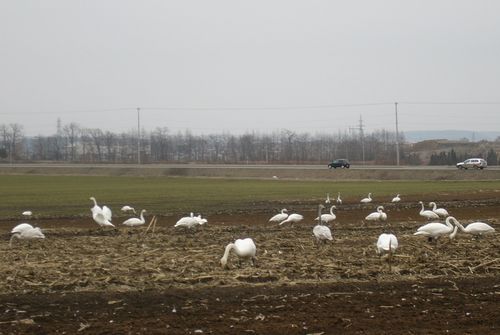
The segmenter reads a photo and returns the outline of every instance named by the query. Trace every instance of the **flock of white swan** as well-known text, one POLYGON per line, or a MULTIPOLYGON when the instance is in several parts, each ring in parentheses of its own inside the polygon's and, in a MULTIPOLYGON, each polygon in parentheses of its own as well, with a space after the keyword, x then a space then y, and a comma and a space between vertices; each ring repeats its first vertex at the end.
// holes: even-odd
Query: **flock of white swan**
MULTIPOLYGON (((443 208, 438 208, 435 202, 428 203, 432 209, 425 210, 424 202, 420 201, 421 209, 419 214, 427 220, 437 220, 444 219, 445 222, 430 222, 418 228, 414 235, 421 235, 427 237, 430 242, 437 242, 440 237, 448 235, 452 240, 459 230, 464 233, 479 236, 494 233, 496 229, 483 222, 473 222, 464 227, 457 219, 449 215, 448 211, 443 208)), ((222 267, 226 268, 229 255, 232 250, 238 257, 238 261, 248 258, 254 265, 256 260, 256 246, 252 238, 244 238, 228 244, 220 261, 222 267)), ((320 204, 318 208, 318 214, 315 220, 319 223, 313 227, 313 234, 318 244, 333 240, 331 229, 326 224, 336 220, 336 214, 332 211, 337 208, 336 205, 330 205, 329 213, 321 214, 326 205, 320 204)), ((12 229, 9 243, 11 247, 13 239, 33 240, 46 238, 42 230, 27 223, 22 223, 17 225, 12 229)), ((379 256, 387 255, 389 260, 398 248, 398 240, 394 234, 383 233, 378 238, 376 245, 376 251, 379 256)), ((90 210, 94 221, 101 227, 115 227, 112 222, 112 210, 106 206, 99 206, 95 198, 89 197, 94 205, 90 210)), ((286 223, 294 224, 303 220, 304 216, 297 213, 288 214, 288 210, 284 208, 277 214, 271 217, 268 221, 276 223, 280 226, 286 223)), ((183 217, 176 222, 175 228, 191 229, 209 222, 200 215, 196 216, 191 212, 190 216, 183 217)), ((365 221, 387 221, 387 216, 383 206, 378 206, 376 211, 365 217, 365 221)), ((122 224, 129 227, 141 226, 145 224, 144 214, 147 210, 141 209, 139 217, 128 218, 122 224)), ((342 205, 342 200, 339 192, 337 198, 332 200, 328 193, 325 202, 328 205, 335 201, 337 205, 342 205)), ((367 197, 360 200, 360 204, 370 204, 373 200, 370 192, 367 197)), ((134 208, 128 205, 122 207, 120 211, 137 213, 134 208)), ((392 199, 393 204, 401 201, 400 194, 392 199)), ((21 214, 27 218, 32 215, 32 211, 26 211, 21 214)))

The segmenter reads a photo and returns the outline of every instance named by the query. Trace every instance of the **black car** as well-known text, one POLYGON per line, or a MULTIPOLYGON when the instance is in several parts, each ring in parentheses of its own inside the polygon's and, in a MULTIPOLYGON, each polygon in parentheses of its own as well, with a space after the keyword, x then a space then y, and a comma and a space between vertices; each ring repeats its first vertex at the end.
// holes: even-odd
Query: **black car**
POLYGON ((337 159, 328 164, 328 168, 339 168, 337 167, 344 168, 349 168, 350 166, 350 164, 348 160, 346 159, 337 159))

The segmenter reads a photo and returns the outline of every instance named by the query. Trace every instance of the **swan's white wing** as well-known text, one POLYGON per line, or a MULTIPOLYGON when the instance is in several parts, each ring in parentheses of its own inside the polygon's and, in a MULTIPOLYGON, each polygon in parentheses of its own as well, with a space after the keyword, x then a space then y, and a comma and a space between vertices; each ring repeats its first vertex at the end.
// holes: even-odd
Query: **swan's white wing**
POLYGON ((44 238, 46 238, 45 237, 40 228, 36 227, 38 228, 28 229, 24 230, 21 234, 22 237, 27 239, 44 238))
POLYGON ((112 221, 112 213, 111 209, 106 206, 103 206, 102 211, 104 216, 108 221, 112 221))

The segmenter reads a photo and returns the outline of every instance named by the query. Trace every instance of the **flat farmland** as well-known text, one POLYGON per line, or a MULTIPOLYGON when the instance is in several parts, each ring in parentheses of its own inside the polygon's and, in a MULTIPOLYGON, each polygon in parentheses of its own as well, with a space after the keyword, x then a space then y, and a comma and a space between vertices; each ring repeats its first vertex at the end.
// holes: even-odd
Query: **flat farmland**
POLYGON ((464 224, 474 221, 482 221, 500 229, 500 181, 406 181, 376 180, 354 181, 223 178, 127 176, 53 176, 17 174, 0 176, 0 231, 1 235, 0 308, 0 334, 50 333, 117 334, 333 334, 498 334, 500 322, 500 265, 498 233, 477 239, 460 232, 454 240, 443 238, 436 246, 413 234, 425 221, 419 214, 418 201, 436 201, 464 224), (340 192, 344 202, 336 208, 337 219, 330 225, 335 239, 319 247, 311 236, 318 203, 324 203, 326 193, 333 197, 340 192), (231 255, 228 270, 218 265, 227 243, 243 237, 252 237, 257 245, 257 264, 254 268, 248 263, 237 264, 235 255, 231 255), (118 211, 124 204, 146 209, 146 226, 155 215, 157 221, 155 229, 125 228, 120 223, 130 216, 118 211), (375 246, 378 234, 389 231, 397 235, 400 246, 391 265, 376 255, 375 246), (41 241, 14 240, 9 248, 10 229, 20 222, 29 222, 45 231, 46 239, 41 241), (90 216, 91 196, 95 196, 99 204, 112 207, 116 229, 100 229, 90 216), (175 222, 190 212, 201 213, 209 223, 192 231, 173 228, 175 222), (305 215, 304 220, 292 226, 268 223, 268 219, 282 208, 305 215), (383 205, 389 217, 386 223, 371 223, 362 221, 378 205, 383 205), (361 206, 358 201, 372 192, 373 204, 361 206), (389 201, 398 192, 403 202, 394 205, 389 201), (21 218, 21 211, 33 210, 31 219, 21 218))

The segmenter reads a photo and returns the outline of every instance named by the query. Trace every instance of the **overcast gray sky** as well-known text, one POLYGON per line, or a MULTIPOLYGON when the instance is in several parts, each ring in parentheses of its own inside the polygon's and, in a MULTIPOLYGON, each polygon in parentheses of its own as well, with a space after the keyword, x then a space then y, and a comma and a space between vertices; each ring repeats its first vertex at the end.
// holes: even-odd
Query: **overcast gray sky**
POLYGON ((361 114, 367 131, 384 128, 394 129, 394 101, 399 101, 400 130, 440 129, 499 130, 500 104, 464 105, 410 105, 402 102, 500 102, 500 1, 471 0, 359 1, 280 0, 142 1, 110 0, 10 1, 0 0, 0 124, 18 123, 23 125, 26 135, 54 134, 58 116, 64 124, 76 121, 80 126, 120 132, 137 128, 136 107, 142 107, 141 122, 144 128, 167 127, 173 132, 189 129, 194 133, 269 131, 285 128, 303 132, 336 132, 357 125, 361 114), (343 106, 339 105, 388 103, 384 105, 343 106))

